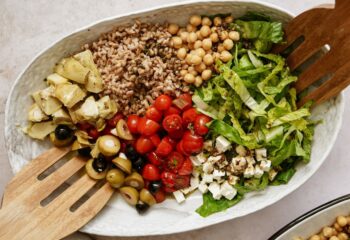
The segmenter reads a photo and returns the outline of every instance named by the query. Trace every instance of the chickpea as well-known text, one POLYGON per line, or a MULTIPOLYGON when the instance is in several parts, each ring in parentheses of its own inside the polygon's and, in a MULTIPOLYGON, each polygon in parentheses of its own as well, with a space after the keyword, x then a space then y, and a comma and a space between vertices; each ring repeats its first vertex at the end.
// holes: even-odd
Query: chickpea
POLYGON ((202 36, 203 38, 204 36, 204 38, 209 36, 211 34, 211 30, 210 30, 209 26, 204 25, 204 26, 201 27, 200 32, 202 36))
POLYGON ((184 76, 189 72, 187 70, 183 69, 180 71, 180 75, 183 76, 184 76))
POLYGON ((201 86, 203 81, 201 77, 200 76, 196 76, 195 78, 195 82, 194 83, 196 87, 197 87, 201 86))
POLYGON ((200 30, 198 30, 197 32, 196 30, 197 39, 199 40, 203 40, 203 38, 200 32, 200 30))
POLYGON ((332 237, 328 239, 330 240, 338 240, 340 239, 336 236, 332 236, 332 237))
POLYGON ((202 58, 200 56, 196 55, 192 55, 191 60, 190 61, 192 65, 198 65, 202 63, 202 58))
POLYGON ((182 33, 187 31, 186 30, 185 28, 180 28, 177 33, 178 36, 181 36, 182 33))
POLYGON ((220 59, 224 62, 227 62, 231 60, 232 58, 232 57, 231 53, 225 50, 226 51, 222 51, 220 55, 220 59))
POLYGON ((202 41, 201 40, 197 40, 194 44, 194 48, 197 49, 202 47, 202 41))
POLYGON ((207 54, 203 57, 203 61, 205 65, 209 66, 213 64, 214 60, 212 55, 211 54, 207 54))
POLYGON ((348 240, 349 238, 349 236, 345 233, 339 233, 337 237, 340 239, 338 240, 348 240))
POLYGON ((202 41, 202 46, 204 50, 210 50, 212 47, 212 42, 210 38, 207 38, 202 41))
POLYGON ((219 41, 219 38, 217 33, 212 33, 210 36, 211 41, 215 43, 219 41))
POLYGON ((202 62, 201 64, 197 65, 196 65, 194 69, 197 71, 195 72, 201 73, 206 69, 206 65, 202 62))
POLYGON ((190 32, 188 36, 187 42, 189 43, 193 43, 197 40, 197 36, 195 32, 190 32))
POLYGON ((215 32, 217 32, 217 27, 214 26, 210 28, 212 33, 215 32))
POLYGON ((195 50, 195 55, 196 55, 202 58, 205 56, 205 50, 204 52, 203 48, 199 48, 195 50))
POLYGON ((232 23, 234 19, 233 18, 232 16, 227 16, 227 18, 226 16, 224 20, 225 22, 226 23, 232 23))
POLYGON ((188 73, 184 76, 184 80, 186 83, 190 83, 190 84, 195 82, 195 78, 193 74, 189 73, 188 73))
POLYGON ((178 30, 179 30, 179 26, 176 24, 169 24, 168 28, 168 32, 172 34, 173 35, 177 34, 178 30))
POLYGON ((189 66, 188 72, 194 76, 197 76, 198 74, 198 73, 192 65, 190 68, 189 66))
POLYGON ((218 52, 220 52, 220 53, 224 51, 225 51, 225 49, 223 45, 223 44, 220 43, 217 48, 218 52))
POLYGON ((229 38, 234 41, 239 41, 240 37, 240 36, 239 32, 235 31, 230 31, 229 34, 229 38))
POLYGON ((203 71, 201 75, 202 79, 205 81, 211 78, 212 74, 212 71, 209 69, 207 69, 203 71))
POLYGON ((187 54, 186 58, 185 59, 186 63, 190 65, 191 65, 191 60, 193 56, 192 54, 187 54))
POLYGON ((342 227, 337 223, 334 223, 333 226, 337 231, 342 231, 342 227))
POLYGON ((336 220, 338 224, 342 227, 346 226, 347 225, 347 221, 346 217, 342 216, 338 216, 336 220))
POLYGON ((223 31, 221 32, 220 33, 220 40, 222 41, 226 40, 229 36, 227 31, 223 31))
POLYGON ((211 26, 212 22, 210 19, 211 18, 205 17, 202 19, 202 25, 211 26))
POLYGON ((334 235, 334 229, 330 227, 324 227, 322 230, 322 232, 324 236, 329 238, 334 235))
POLYGON ((180 59, 185 59, 186 57, 187 52, 185 48, 180 48, 177 53, 177 57, 180 59))
POLYGON ((346 217, 347 219, 347 224, 350 225, 350 216, 346 217))
POLYGON ((221 17, 215 17, 213 20, 214 25, 216 26, 220 26, 222 24, 222 20, 221 17))
POLYGON ((218 52, 214 52, 213 55, 214 60, 217 59, 221 58, 220 57, 220 53, 218 52))
POLYGON ((175 48, 179 48, 182 47, 182 39, 180 37, 176 36, 172 38, 173 45, 175 48))
POLYGON ((187 24, 186 29, 188 32, 195 32, 196 31, 196 27, 190 24, 187 24))
POLYGON ((232 49, 234 44, 232 40, 230 39, 226 39, 225 41, 224 39, 223 46, 226 50, 231 50, 232 49))
POLYGON ((310 237, 309 240, 320 240, 321 239, 318 235, 314 235, 310 237))
POLYGON ((182 32, 180 35, 181 40, 182 38, 182 42, 187 42, 187 41, 189 34, 189 33, 185 31, 186 32, 182 32))
POLYGON ((202 22, 201 16, 197 15, 192 15, 194 16, 191 16, 189 21, 191 25, 195 26, 199 26, 202 22))

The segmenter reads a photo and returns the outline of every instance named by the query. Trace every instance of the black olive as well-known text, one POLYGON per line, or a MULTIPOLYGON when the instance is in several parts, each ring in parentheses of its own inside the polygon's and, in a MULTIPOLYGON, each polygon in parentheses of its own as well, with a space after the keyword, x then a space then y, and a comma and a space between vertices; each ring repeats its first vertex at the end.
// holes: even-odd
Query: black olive
POLYGON ((160 181, 151 181, 149 184, 149 190, 152 194, 157 192, 161 189, 162 185, 162 182, 160 181))
POLYGON ((141 172, 143 168, 147 161, 147 159, 143 156, 140 157, 135 161, 132 162, 132 166, 136 171, 141 172))
POLYGON ((70 129, 67 125, 63 125, 61 124, 57 126, 55 130, 55 135, 57 139, 61 140, 65 140, 72 137, 73 132, 72 129, 70 129))
POLYGON ((78 149, 78 154, 84 157, 90 157, 91 155, 90 156, 91 148, 89 147, 83 147, 85 148, 78 149))
POLYGON ((101 154, 98 154, 100 155, 96 158, 94 160, 92 164, 92 165, 96 172, 100 173, 104 171, 107 167, 107 165, 108 165, 105 157, 101 154))
POLYGON ((137 152, 132 145, 128 144, 130 145, 127 145, 125 150, 125 154, 129 160, 131 160, 133 162, 137 160, 138 160, 139 156, 140 156, 137 152))
POLYGON ((143 214, 149 209, 149 205, 145 203, 141 202, 140 202, 136 204, 136 209, 139 214, 143 214))

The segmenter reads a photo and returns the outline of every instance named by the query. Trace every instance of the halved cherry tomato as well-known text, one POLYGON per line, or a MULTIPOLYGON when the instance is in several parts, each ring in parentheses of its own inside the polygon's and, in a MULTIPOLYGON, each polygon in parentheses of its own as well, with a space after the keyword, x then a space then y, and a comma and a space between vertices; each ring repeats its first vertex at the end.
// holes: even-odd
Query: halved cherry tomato
POLYGON ((211 118, 203 114, 199 114, 196 118, 194 122, 194 130, 197 135, 201 135, 202 136, 207 134, 209 130, 207 126, 205 125, 211 121, 211 118))
POLYGON ((177 144, 176 140, 168 136, 165 136, 163 139, 171 144, 172 148, 175 149, 176 148, 176 144, 177 144))
POLYGON ((163 187, 164 191, 167 193, 172 193, 176 191, 175 187, 165 187, 167 186, 163 187))
POLYGON ((155 165, 158 166, 162 165, 163 163, 163 159, 160 158, 156 153, 157 152, 152 151, 154 152, 151 152, 147 154, 147 158, 149 161, 150 162, 155 165))
POLYGON ((180 131, 170 132, 168 134, 169 137, 173 139, 178 140, 182 138, 184 133, 184 131, 182 128, 180 131))
POLYGON ((172 101, 171 97, 167 95, 163 94, 156 98, 154 105, 159 111, 165 111, 170 108, 172 101))
POLYGON ((186 157, 181 167, 178 172, 179 175, 190 175, 192 173, 193 169, 192 161, 191 161, 189 157, 186 157))
POLYGON ((128 128, 131 133, 136 134, 138 133, 138 123, 140 118, 138 117, 140 116, 134 115, 129 115, 127 119, 127 124, 128 128))
POLYGON ((137 140, 135 146, 136 144, 136 151, 141 154, 144 154, 150 152, 154 149, 154 146, 152 142, 149 138, 144 136, 140 136, 137 140))
POLYGON ((203 142, 204 142, 202 137, 193 133, 190 131, 186 131, 184 134, 182 141, 183 141, 182 145, 184 151, 193 154, 191 153, 196 153, 200 152, 203 146, 203 142))
POLYGON ((165 138, 163 138, 157 148, 155 152, 158 153, 156 154, 162 157, 165 157, 166 156, 172 152, 173 148, 170 142, 165 138))
POLYGON ((161 203, 162 202, 166 199, 166 195, 164 191, 162 190, 161 190, 157 191, 158 192, 152 194, 154 197, 157 203, 161 203))
POLYGON ((88 134, 93 140, 97 140, 97 139, 100 135, 100 134, 96 128, 92 128, 88 130, 88 134))
POLYGON ((191 107, 192 105, 192 98, 191 94, 187 93, 184 93, 182 94, 177 98, 182 99, 183 99, 190 103, 191 107))
POLYGON ((154 145, 155 146, 157 147, 160 143, 161 141, 159 136, 157 135, 159 134, 153 134, 155 135, 151 135, 149 138, 152 142, 154 145))
POLYGON ((140 118, 138 122, 138 126, 137 129, 139 133, 146 136, 150 136, 154 134, 160 129, 160 125, 156 122, 153 120, 145 118, 140 118))
POLYGON ((172 114, 176 114, 180 115, 181 114, 181 110, 174 106, 171 106, 169 109, 164 112, 164 116, 167 116, 172 114))
POLYGON ((146 164, 143 169, 142 172, 142 177, 147 180, 153 181, 161 179, 160 174, 158 167, 152 164, 146 164))
POLYGON ((163 186, 167 188, 173 188, 175 184, 176 174, 172 173, 173 172, 163 171, 161 174, 161 178, 163 186))
POLYGON ((180 116, 176 114, 171 114, 173 115, 169 115, 164 118, 162 124, 163 128, 169 133, 174 133, 182 130, 182 120, 180 116))
POLYGON ((195 108, 191 108, 189 109, 184 112, 183 112, 182 116, 183 124, 184 127, 187 128, 189 124, 194 123, 195 120, 198 115, 198 114, 195 108))
POLYGON ((191 154, 185 151, 184 152, 183 146, 183 142, 181 139, 181 141, 177 143, 176 150, 178 152, 185 156, 190 156, 191 154))
POLYGON ((85 131, 90 130, 88 129, 94 128, 94 126, 87 122, 82 122, 77 124, 79 129, 85 131))
POLYGON ((110 128, 115 128, 117 123, 119 120, 124 118, 123 114, 119 113, 117 113, 117 114, 112 117, 112 118, 107 121, 108 126, 112 127, 110 128))
POLYGON ((179 152, 173 151, 167 158, 167 164, 166 168, 172 172, 177 173, 178 171, 181 167, 184 161, 184 157, 179 152))
POLYGON ((152 106, 151 106, 147 109, 146 114, 146 118, 151 119, 157 122, 160 122, 162 118, 162 112, 157 109, 156 107, 152 106))
POLYGON ((189 187, 190 185, 190 176, 185 176, 177 175, 175 179, 175 180, 174 188, 177 190, 189 187))

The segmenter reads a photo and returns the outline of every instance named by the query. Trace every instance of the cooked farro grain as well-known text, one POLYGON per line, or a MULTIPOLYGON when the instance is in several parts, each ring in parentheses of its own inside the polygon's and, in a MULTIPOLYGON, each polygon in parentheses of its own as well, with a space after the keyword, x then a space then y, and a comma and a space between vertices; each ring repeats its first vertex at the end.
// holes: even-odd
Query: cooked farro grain
POLYGON ((189 87, 182 79, 180 72, 184 63, 176 57, 176 51, 170 47, 171 35, 167 30, 167 25, 151 24, 137 22, 129 27, 119 27, 112 31, 102 35, 98 40, 90 44, 84 45, 83 49, 90 49, 93 54, 95 62, 101 73, 104 82, 105 88, 102 94, 111 96, 118 104, 122 112, 126 115, 133 113, 136 114, 143 114, 148 106, 152 104, 153 100, 162 93, 173 95, 178 95, 182 92, 189 92, 189 87))

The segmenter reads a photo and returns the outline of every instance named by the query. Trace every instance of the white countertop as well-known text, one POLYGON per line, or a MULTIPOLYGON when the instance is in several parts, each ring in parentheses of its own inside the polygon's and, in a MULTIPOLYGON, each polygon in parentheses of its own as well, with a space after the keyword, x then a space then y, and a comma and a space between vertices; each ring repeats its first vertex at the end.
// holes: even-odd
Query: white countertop
MULTIPOLYGON (((0 135, 3 136, 4 108, 7 95, 12 84, 17 76, 34 56, 46 46, 76 29, 86 25, 96 20, 131 11, 137 10, 171 2, 175 2, 180 0, 108 0, 103 1, 87 0, 66 1, 62 0, 50 1, 41 0, 31 1, 22 1, 0 0, 0 122, 0 135)), ((280 201, 262 210, 244 217, 202 229, 185 233, 168 236, 146 237, 142 239, 213 239, 234 239, 239 240, 266 239, 281 227, 305 212, 323 203, 340 196, 349 193, 350 176, 349 172, 350 166, 350 159, 346 149, 349 149, 350 137, 350 127, 348 123, 350 119, 350 109, 346 106, 344 116, 343 125, 335 145, 322 167, 302 186, 297 190, 280 201)), ((322 3, 332 3, 332 0, 307 0, 303 1, 287 0, 280 1, 276 0, 264 0, 285 8, 297 14, 307 9, 322 3)), ((3 139, 0 143, 0 196, 3 192, 6 184, 12 176, 5 149, 3 139)), ((350 88, 345 93, 346 102, 350 103, 350 88)), ((111 239, 103 237, 93 237, 97 239, 111 239)), ((142 238, 127 238, 132 240, 142 238)))

